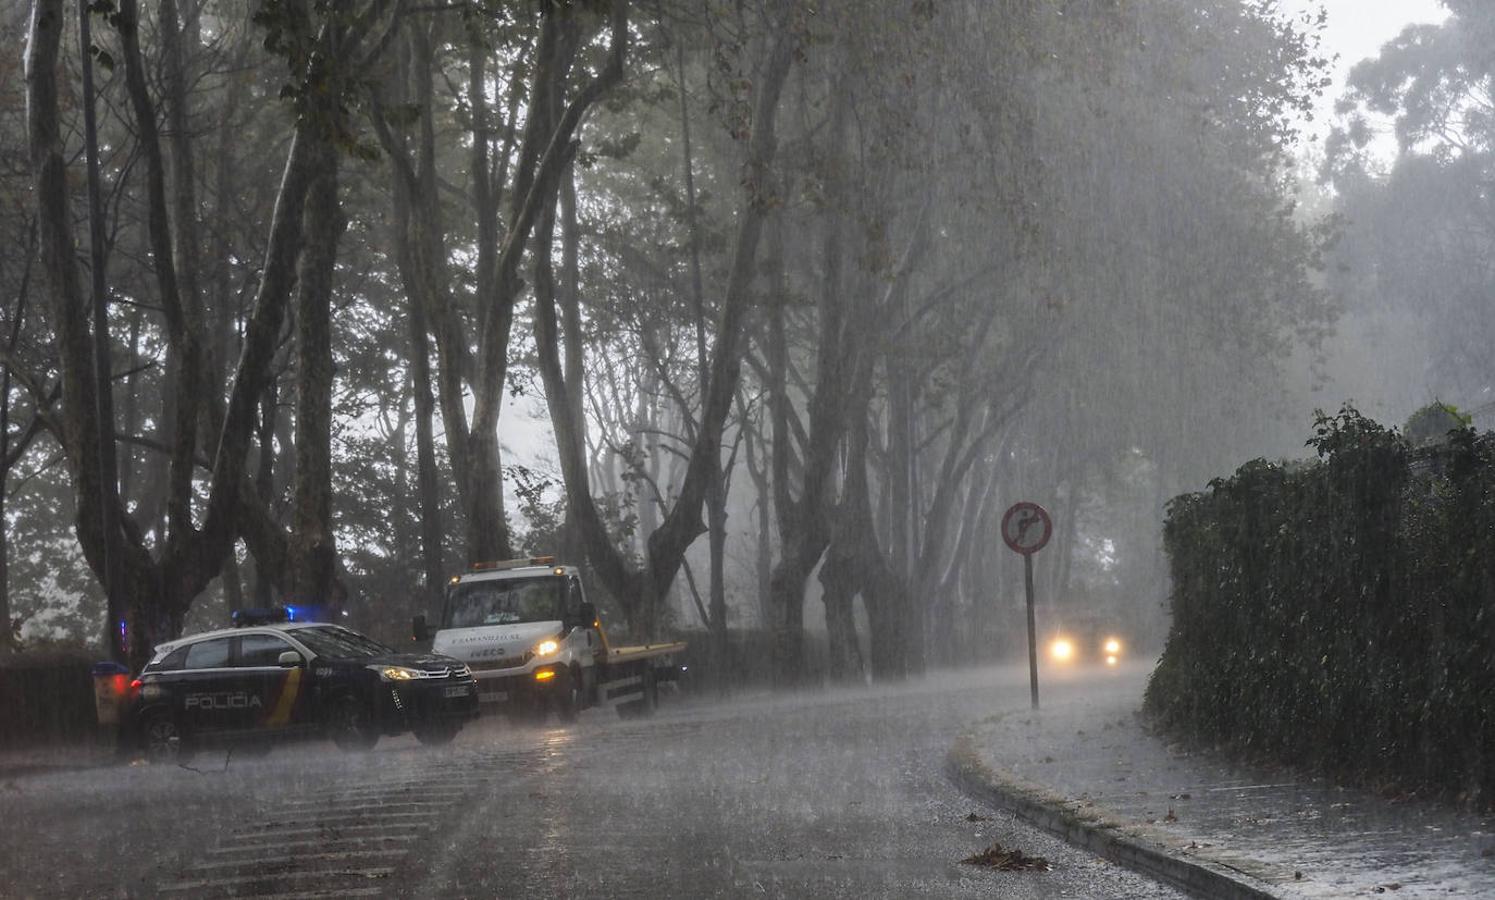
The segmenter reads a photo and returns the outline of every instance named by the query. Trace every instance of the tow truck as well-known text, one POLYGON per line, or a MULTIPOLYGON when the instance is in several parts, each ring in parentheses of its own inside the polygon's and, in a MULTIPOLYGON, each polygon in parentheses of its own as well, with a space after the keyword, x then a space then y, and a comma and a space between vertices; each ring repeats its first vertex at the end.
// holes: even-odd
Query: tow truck
POLYGON ((651 715, 657 705, 659 684, 676 680, 683 669, 674 658, 687 647, 683 641, 619 647, 610 646, 595 606, 587 601, 578 567, 559 564, 551 556, 472 564, 469 571, 452 577, 447 586, 440 623, 433 633, 423 614, 412 619, 412 636, 418 641, 432 641, 432 652, 457 658, 469 667, 478 684, 480 705, 526 716, 554 712, 562 722, 573 721, 580 710, 591 707, 614 707, 622 717, 651 715))

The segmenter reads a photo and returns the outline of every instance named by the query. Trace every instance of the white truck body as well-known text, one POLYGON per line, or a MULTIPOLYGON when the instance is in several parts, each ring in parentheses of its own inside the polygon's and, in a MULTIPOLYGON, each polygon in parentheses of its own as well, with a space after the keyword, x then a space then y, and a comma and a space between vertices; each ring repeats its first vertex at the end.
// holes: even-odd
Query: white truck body
POLYGON ((674 680, 680 671, 672 656, 686 648, 683 642, 620 648, 609 647, 594 609, 586 600, 578 569, 541 558, 480 565, 450 581, 441 620, 433 638, 433 651, 465 661, 477 680, 481 704, 491 707, 505 703, 516 709, 553 710, 566 719, 585 707, 613 705, 624 715, 652 712, 659 682, 674 680))

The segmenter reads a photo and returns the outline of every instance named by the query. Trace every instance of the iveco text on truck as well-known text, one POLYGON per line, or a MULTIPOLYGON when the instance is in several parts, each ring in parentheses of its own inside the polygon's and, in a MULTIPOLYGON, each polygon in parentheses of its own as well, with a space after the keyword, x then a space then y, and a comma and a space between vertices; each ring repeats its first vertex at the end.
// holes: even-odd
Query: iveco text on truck
POLYGON ((478 682, 480 701, 486 709, 504 703, 513 711, 555 712, 562 721, 572 720, 579 710, 594 706, 615 706, 621 715, 647 715, 654 710, 659 682, 674 680, 681 670, 673 658, 685 648, 683 641, 619 648, 609 646, 595 607, 587 601, 577 567, 556 564, 553 557, 533 558, 478 564, 449 582, 439 626, 432 635, 423 615, 416 617, 413 628, 417 640, 433 639, 432 650, 465 662, 478 682))

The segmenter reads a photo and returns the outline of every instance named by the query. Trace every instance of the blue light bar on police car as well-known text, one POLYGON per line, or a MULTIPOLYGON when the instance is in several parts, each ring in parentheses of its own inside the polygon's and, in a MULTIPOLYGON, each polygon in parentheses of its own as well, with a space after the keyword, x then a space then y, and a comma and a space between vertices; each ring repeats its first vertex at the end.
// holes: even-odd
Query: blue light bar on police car
POLYGON ((235 610, 230 617, 235 627, 245 627, 291 621, 293 619, 285 607, 272 607, 270 608, 254 608, 235 610))

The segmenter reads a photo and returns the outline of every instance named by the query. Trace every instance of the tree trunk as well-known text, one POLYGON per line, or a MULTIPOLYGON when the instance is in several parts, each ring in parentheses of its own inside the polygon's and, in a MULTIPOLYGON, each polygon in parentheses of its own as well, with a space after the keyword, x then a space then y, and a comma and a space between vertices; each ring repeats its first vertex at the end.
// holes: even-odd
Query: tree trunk
MULTIPOLYGON (((388 128, 379 128, 380 137, 397 169, 392 188, 394 217, 390 238, 407 303, 407 330, 416 434, 416 486, 423 579, 421 599, 413 611, 431 615, 439 608, 445 579, 444 530, 441 514, 439 476, 434 441, 434 419, 436 411, 431 366, 430 323, 433 316, 444 331, 438 336, 438 346, 445 347, 443 374, 458 376, 441 393, 455 393, 458 402, 442 406, 454 475, 458 475, 458 497, 466 497, 466 470, 458 450, 467 438, 465 412, 459 399, 463 355, 453 346, 456 335, 450 319, 452 300, 444 278, 445 242, 439 222, 440 208, 435 193, 433 105, 430 48, 423 35, 417 32, 411 42, 417 65, 425 68, 415 77, 416 101, 421 109, 419 166, 411 167, 405 147, 397 145, 388 128)), ((407 103, 412 64, 409 55, 400 54, 398 76, 393 81, 396 101, 407 103)))
POLYGON ((293 488, 292 535, 288 592, 299 604, 324 605, 330 601, 335 573, 336 553, 331 510, 331 413, 334 372, 331 339, 331 306, 338 241, 347 224, 339 202, 337 152, 329 138, 317 150, 316 171, 306 198, 305 237, 295 309, 296 359, 296 470, 293 488))
MULTIPOLYGON (((278 416, 278 385, 272 380, 266 387, 260 406, 260 414, 257 421, 257 460, 254 478, 255 489, 260 499, 266 504, 267 514, 272 507, 275 494, 275 439, 278 416)), ((277 566, 272 565, 250 546, 254 561, 253 606, 266 609, 273 605, 284 575, 277 566)))
POLYGON ((857 561, 848 548, 833 542, 820 571, 819 579, 822 586, 829 646, 829 677, 833 683, 862 683, 865 669, 855 625, 854 600, 861 586, 857 561))
MULTIPOLYGON (((0 657, 15 650, 15 632, 12 619, 9 586, 9 524, 6 515, 6 501, 8 497, 8 475, 13 465, 10 429, 12 404, 11 400, 12 374, 9 366, 4 366, 0 376, 0 467, 0 522, 0 657)), ((6 347, 12 355, 17 349, 28 298, 35 248, 28 242, 16 303, 11 315, 9 338, 6 347)))
POLYGON ((762 446, 763 442, 758 437, 758 430, 749 426, 747 411, 739 396, 739 420, 747 431, 744 437, 747 469, 757 495, 756 512, 757 538, 755 550, 755 569, 759 619, 765 628, 773 617, 770 593, 773 552, 772 530, 773 524, 773 511, 771 507, 771 493, 766 466, 759 466, 756 457, 755 446, 762 446))
POLYGON ((433 427, 435 404, 432 393, 429 344, 423 304, 417 301, 408 303, 409 317, 408 329, 416 426, 417 462, 417 502, 419 511, 422 564, 424 575, 424 611, 429 613, 439 607, 444 580, 443 537, 444 532, 441 520, 440 495, 433 427))
POLYGON ((244 608, 244 600, 242 579, 237 554, 237 544, 226 555, 220 576, 226 605, 230 612, 244 608))
POLYGON ((906 608, 910 605, 905 581, 888 564, 883 549, 879 546, 877 530, 872 511, 867 470, 867 452, 870 439, 868 418, 873 367, 868 362, 853 381, 854 388, 847 402, 846 468, 832 554, 853 558, 860 577, 861 593, 868 617, 870 637, 870 670, 874 681, 901 680, 908 672, 908 646, 915 636, 908 631, 906 608))
MULTIPOLYGON (((122 569, 120 557, 118 466, 117 461, 108 314, 108 291, 106 277, 106 240, 95 110, 90 13, 79 16, 79 50, 81 62, 90 255, 94 397, 94 455, 88 462, 96 466, 99 502, 92 513, 99 517, 101 539, 99 548, 101 580, 105 591, 107 612, 102 643, 117 661, 129 656, 129 643, 139 640, 140 628, 121 634, 128 616, 134 618, 131 600, 121 589, 122 569)), ((79 514, 88 514, 80 507, 79 514)))
MULTIPOLYGON (((564 369, 565 382, 580 396, 585 395, 580 304, 580 230, 577 214, 575 164, 567 168, 560 194, 562 246, 562 290, 560 295, 564 369)), ((564 559, 585 559, 585 546, 575 510, 567 503, 558 550, 564 559)), ((586 425, 584 405, 579 402, 573 408, 573 426, 586 442, 586 425)))

